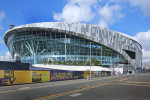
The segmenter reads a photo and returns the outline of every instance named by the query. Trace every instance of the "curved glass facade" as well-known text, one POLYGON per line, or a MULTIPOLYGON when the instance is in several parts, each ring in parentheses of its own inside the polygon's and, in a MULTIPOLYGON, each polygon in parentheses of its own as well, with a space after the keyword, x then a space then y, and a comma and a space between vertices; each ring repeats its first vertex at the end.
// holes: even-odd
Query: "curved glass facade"
POLYGON ((95 42, 89 40, 84 38, 78 37, 74 35, 64 34, 66 33, 60 32, 50 31, 46 31, 42 30, 44 31, 24 31, 16 33, 11 34, 11 36, 9 36, 7 43, 8 48, 12 55, 12 57, 15 53, 20 54, 22 62, 28 63, 32 63, 37 64, 39 60, 47 59, 48 60, 52 60, 52 62, 55 58, 58 62, 60 60, 62 61, 67 60, 76 61, 80 61, 85 62, 85 61, 90 59, 90 46, 91 48, 91 57, 94 58, 95 58, 103 63, 103 65, 111 65, 118 62, 121 63, 125 63, 125 59, 122 56, 122 55, 111 49, 105 46, 95 42), (91 46, 90 44, 91 41, 91 46))

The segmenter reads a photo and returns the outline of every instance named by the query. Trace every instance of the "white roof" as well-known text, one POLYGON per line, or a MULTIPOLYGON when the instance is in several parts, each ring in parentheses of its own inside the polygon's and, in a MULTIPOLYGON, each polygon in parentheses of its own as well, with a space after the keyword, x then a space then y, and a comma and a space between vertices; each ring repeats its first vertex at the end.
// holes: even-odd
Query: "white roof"
MULTIPOLYGON (((79 66, 65 65, 48 65, 40 64, 37 64, 33 65, 34 67, 41 68, 47 68, 51 69, 60 70, 75 71, 90 71, 90 66, 79 66)), ((112 71, 114 70, 105 67, 95 66, 91 66, 91 71, 112 71)))

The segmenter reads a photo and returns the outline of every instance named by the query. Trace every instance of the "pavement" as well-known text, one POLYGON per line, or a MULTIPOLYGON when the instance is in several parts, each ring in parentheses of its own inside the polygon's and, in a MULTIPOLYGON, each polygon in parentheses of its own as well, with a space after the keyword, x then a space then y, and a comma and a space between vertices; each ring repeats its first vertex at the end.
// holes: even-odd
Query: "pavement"
POLYGON ((64 81, 48 82, 44 83, 28 84, 18 85, 8 86, 4 86, 0 87, 0 100, 51 100, 49 99, 56 100, 104 100, 150 100, 150 73, 145 73, 141 74, 134 74, 126 75, 112 76, 100 78, 96 78, 89 80, 85 79, 71 80, 64 81))

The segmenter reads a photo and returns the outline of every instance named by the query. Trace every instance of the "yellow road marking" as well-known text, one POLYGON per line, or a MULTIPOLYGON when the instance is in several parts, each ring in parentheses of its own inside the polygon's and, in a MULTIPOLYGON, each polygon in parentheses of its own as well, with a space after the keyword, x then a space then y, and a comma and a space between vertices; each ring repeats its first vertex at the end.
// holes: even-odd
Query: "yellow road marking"
MULTIPOLYGON (((82 89, 80 88, 90 87, 103 84, 104 83, 97 83, 93 84, 88 84, 84 86, 78 86, 74 88, 79 88, 82 89)), ((107 82, 109 82, 108 80, 107 82)))
POLYGON ((128 85, 139 86, 143 86, 150 87, 150 85, 143 85, 131 84, 124 83, 120 83, 118 84, 124 85, 128 85))
POLYGON ((129 81, 127 82, 134 83, 146 83, 150 84, 150 82, 141 82, 133 81, 129 81))
MULTIPOLYGON (((74 82, 62 84, 60 84, 54 85, 56 84, 52 85, 49 85, 37 87, 33 87, 23 90, 12 90, 4 91, 0 92, 1 93, 7 93, 16 92, 23 91, 36 89, 48 87, 57 86, 65 85, 70 84, 77 83, 81 83, 89 81, 90 80, 84 80, 79 82, 74 82)), ((91 80, 90 81, 103 80, 105 79, 97 79, 95 80, 91 80)), ((99 85, 103 83, 95 83, 99 85)), ((113 81, 117 81, 118 79, 117 80, 113 80, 113 81)), ((109 82, 113 82, 111 81, 106 81, 109 82)), ((113 77, 112 76, 112 78, 113 78, 113 77)), ((123 80, 124 80, 124 79, 123 78, 123 80)))
POLYGON ((81 89, 78 89, 70 91, 60 93, 52 95, 50 95, 48 96, 35 99, 33 100, 37 100, 48 99, 59 96, 66 94, 68 94, 76 92, 81 91, 92 88, 100 86, 110 84, 108 83, 104 83, 100 85, 91 86, 85 87, 81 89))
POLYGON ((134 77, 134 78, 140 76, 142 75, 134 75, 136 76, 130 76, 126 78, 116 80, 120 82, 127 80, 128 79, 129 79, 133 78, 134 77))
MULTIPOLYGON (((36 89, 48 87, 57 86, 65 85, 69 84, 78 83, 83 83, 88 81, 86 80, 78 82, 64 83, 66 84, 59 84, 55 85, 57 84, 44 86, 37 87, 31 88, 33 87, 23 90, 12 90, 4 91, 0 92, 1 93, 7 93, 14 92, 23 91, 36 89)), ((94 81, 96 80, 92 80, 90 81, 94 81)))
MULTIPOLYGON (((16 92, 23 91, 36 89, 48 87, 57 86, 65 85, 69 84, 80 83, 88 82, 89 80, 83 80, 84 81, 77 82, 73 82, 61 84, 57 84, 56 86, 56 84, 52 85, 49 85, 37 87, 32 87, 28 89, 22 90, 12 90, 4 91, 0 92, 0 94, 3 93, 7 93, 16 92)), ((91 81, 103 80, 105 79, 97 79, 95 80, 90 80, 91 81)), ((106 82, 110 82, 112 81, 108 81, 106 82)))

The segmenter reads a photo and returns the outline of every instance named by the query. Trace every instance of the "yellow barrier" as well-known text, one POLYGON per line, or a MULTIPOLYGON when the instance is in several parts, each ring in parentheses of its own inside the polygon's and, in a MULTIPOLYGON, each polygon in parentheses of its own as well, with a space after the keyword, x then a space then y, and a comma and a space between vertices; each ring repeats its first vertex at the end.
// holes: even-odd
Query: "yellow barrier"
MULTIPOLYGON (((0 85, 7 85, 20 84, 29 83, 44 82, 50 82, 50 71, 37 71, 21 70, 0 70, 0 85)), ((90 71, 84 71, 84 73, 82 75, 83 78, 87 78, 88 75, 90 78, 90 71)), ((93 78, 95 73, 94 71, 91 71, 91 78, 93 78)), ((104 71, 106 72, 103 72, 104 75, 107 76, 108 76, 108 72, 104 71)), ((102 73, 102 72, 98 74, 101 74, 102 76, 102 73)), ((52 71, 51 72, 52 74, 52 71)))
POLYGON ((15 70, 14 73, 14 78, 16 78, 16 79, 13 84, 21 84, 28 83, 32 83, 32 71, 20 70, 15 70))
POLYGON ((0 70, 0 85, 12 85, 16 79, 15 77, 14 79, 14 71, 12 70, 0 70))
POLYGON ((32 71, 32 80, 33 84, 35 82, 46 82, 50 81, 50 71, 32 71))
MULTIPOLYGON (((90 78, 90 71, 83 71, 85 72, 81 75, 85 78, 87 78, 87 76, 88 74, 90 78)), ((93 71, 91 71, 91 78, 93 78, 95 72, 93 71)))
POLYGON ((105 76, 109 76, 107 74, 107 71, 105 71, 105 76))
POLYGON ((19 70, 0 70, 0 85, 6 85, 21 84, 28 83, 43 82, 49 82, 50 80, 50 71, 35 71, 19 70))
POLYGON ((4 70, 0 70, 0 78, 4 78, 4 70))

